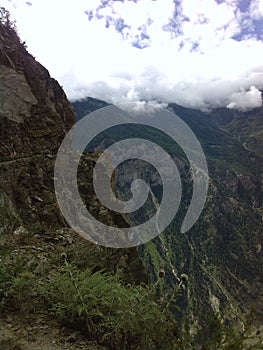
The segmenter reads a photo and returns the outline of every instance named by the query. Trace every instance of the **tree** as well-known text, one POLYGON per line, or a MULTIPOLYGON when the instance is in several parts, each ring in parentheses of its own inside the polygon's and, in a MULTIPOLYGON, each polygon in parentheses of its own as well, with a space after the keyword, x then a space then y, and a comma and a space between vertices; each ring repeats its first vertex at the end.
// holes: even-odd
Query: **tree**
POLYGON ((4 26, 10 29, 12 29, 16 31, 16 26, 15 21, 12 21, 11 18, 9 11, 3 7, 0 7, 0 23, 4 26))

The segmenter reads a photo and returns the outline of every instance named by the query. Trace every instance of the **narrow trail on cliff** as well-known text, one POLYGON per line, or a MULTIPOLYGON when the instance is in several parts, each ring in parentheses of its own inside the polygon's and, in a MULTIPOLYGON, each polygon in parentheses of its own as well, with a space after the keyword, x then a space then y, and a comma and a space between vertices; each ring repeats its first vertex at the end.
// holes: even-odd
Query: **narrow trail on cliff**
POLYGON ((5 162, 0 162, 0 167, 2 166, 6 166, 14 164, 17 162, 25 161, 26 162, 39 159, 48 157, 52 158, 54 157, 50 154, 40 154, 36 155, 23 157, 20 157, 4 161, 5 162))

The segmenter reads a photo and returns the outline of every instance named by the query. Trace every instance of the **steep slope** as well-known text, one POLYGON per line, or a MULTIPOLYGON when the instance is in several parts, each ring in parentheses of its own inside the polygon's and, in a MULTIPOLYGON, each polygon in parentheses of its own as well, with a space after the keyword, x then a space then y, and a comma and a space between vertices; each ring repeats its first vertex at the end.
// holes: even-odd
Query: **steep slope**
POLYGON ((59 84, 51 78, 47 70, 37 62, 26 50, 20 42, 14 31, 8 30, 4 26, 0 26, 0 77, 1 81, 0 90, 0 119, 1 133, 0 137, 1 201, 7 205, 12 203, 15 211, 20 211, 21 217, 29 223, 44 222, 53 224, 57 221, 58 213, 53 192, 52 169, 55 154, 67 130, 74 124, 74 114, 72 108, 59 84))
MULTIPOLYGON (((262 303, 263 299, 262 290, 263 283, 262 278, 262 189, 261 178, 262 164, 261 157, 262 151, 258 147, 257 155, 246 148, 240 140, 232 135, 239 133, 239 117, 252 127, 256 118, 258 136, 263 129, 263 119, 257 118, 259 110, 250 111, 251 120, 245 115, 236 113, 236 127, 235 132, 220 125, 220 119, 228 118, 229 110, 215 111, 209 114, 171 104, 169 108, 184 120, 192 129, 200 141, 207 157, 210 179, 210 186, 206 206, 199 220, 191 230, 185 234, 180 234, 180 226, 191 197, 191 179, 188 162, 181 150, 162 134, 147 128, 137 127, 126 128, 119 127, 105 134, 102 140, 98 138, 98 147, 105 147, 118 140, 130 137, 142 137, 157 143, 168 150, 178 165, 184 186, 184 198, 177 217, 167 230, 159 237, 140 248, 141 255, 150 269, 153 280, 160 283, 160 294, 179 290, 180 295, 175 302, 171 301, 171 306, 179 319, 190 329, 190 334, 196 339, 195 347, 216 348, 215 342, 222 322, 247 331, 249 319, 253 318, 253 326, 259 327, 263 316, 262 303), (208 338, 213 339, 210 344, 208 338)), ((160 184, 153 171, 147 164, 132 163, 132 169, 138 168, 137 175, 152 184, 153 191, 158 198, 156 190, 160 184), (151 181, 149 174, 155 179, 151 181)), ((129 198, 129 185, 132 177, 130 168, 124 164, 119 168, 117 173, 120 178, 119 187, 124 193, 124 198, 129 198)), ((97 100, 89 100, 78 101, 76 111, 79 118, 83 117, 91 104, 93 110, 97 100)), ((155 208, 150 205, 136 216, 129 217, 137 223, 146 219, 155 208)), ((101 102, 97 107, 102 107, 101 102)))
MULTIPOLYGON (((147 274, 136 249, 114 250, 98 247, 82 239, 67 227, 57 205, 54 190, 54 164, 58 149, 67 131, 73 126, 75 118, 72 107, 58 82, 51 78, 47 70, 30 55, 20 41, 10 23, 3 23, 0 17, 0 192, 0 347, 6 350, 23 349, 91 349, 105 348, 96 342, 99 341, 112 349, 140 346, 140 342, 145 341, 145 336, 140 333, 142 328, 154 342, 161 342, 158 331, 139 327, 124 316, 132 304, 137 306, 132 320, 140 320, 146 324, 148 313, 157 311, 156 324, 159 317, 166 317, 157 306, 152 306, 154 297, 145 285, 141 287, 141 282, 147 283, 147 274), (149 309, 140 314, 140 307, 149 309), (119 327, 113 327, 114 321, 119 327)), ((79 182, 85 199, 95 212, 99 212, 102 208, 97 202, 94 192, 91 188, 93 165, 96 154, 87 154, 83 158, 79 168, 79 182)), ((125 222, 122 216, 103 210, 103 218, 110 226, 125 222)), ((164 322, 163 336, 171 324, 164 322)))
POLYGON ((223 109, 218 109, 214 110, 211 116, 214 121, 219 127, 228 132, 241 142, 245 148, 256 153, 262 158, 263 140, 262 122, 263 116, 263 107, 247 111, 239 111, 223 109))
MULTIPOLYGON (((54 190, 54 164, 57 152, 66 133, 75 124, 75 118, 72 106, 67 99, 65 94, 58 82, 51 78, 47 70, 30 55, 17 36, 16 32, 11 28, 5 26, 0 23, 0 73, 1 77, 0 94, 0 123, 1 127, 0 142, 0 169, 1 183, 0 192, 1 214, 1 226, 5 227, 4 221, 8 219, 4 211, 11 213, 17 220, 14 226, 20 223, 31 228, 35 226, 35 231, 51 228, 61 227, 65 222, 57 206, 54 190)), ((83 172, 80 171, 79 181, 81 182, 86 200, 98 210, 97 206, 92 202, 96 200, 91 183, 93 164, 98 154, 86 155, 80 165, 83 172)), ((111 216, 105 212, 105 219, 111 225, 124 219, 120 216, 111 216)))
MULTIPOLYGON (((246 150, 238 140, 216 126, 211 117, 199 112, 182 108, 178 106, 172 106, 173 110, 188 123, 201 142, 207 156, 210 178, 210 189, 205 209, 202 216, 193 229, 184 236, 178 236, 171 248, 175 249, 174 254, 175 266, 184 266, 179 271, 189 274, 187 301, 187 308, 192 308, 194 315, 202 314, 203 320, 205 315, 215 311, 221 318, 227 320, 235 319, 235 322, 245 321, 251 312, 259 321, 262 317, 262 209, 261 158, 246 150)), ((263 129, 263 122, 260 128, 263 129)))

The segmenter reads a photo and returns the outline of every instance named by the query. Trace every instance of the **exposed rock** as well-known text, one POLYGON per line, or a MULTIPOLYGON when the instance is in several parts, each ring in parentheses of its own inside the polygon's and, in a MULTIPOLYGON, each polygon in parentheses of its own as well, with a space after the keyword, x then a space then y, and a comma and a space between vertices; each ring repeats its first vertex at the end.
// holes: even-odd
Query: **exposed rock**
POLYGON ((0 79, 1 83, 0 88, 0 114, 4 117, 16 122, 24 122, 24 119, 31 116, 30 111, 33 105, 37 104, 37 101, 32 92, 23 74, 18 74, 14 69, 2 66, 0 68, 0 79))
POLYGON ((53 173, 54 157, 50 158, 51 154, 55 155, 66 132, 74 123, 74 114, 72 108, 59 84, 51 78, 47 70, 42 66, 28 53, 12 30, 0 25, 0 78, 1 82, 0 87, 0 166, 1 194, 9 198, 15 211, 29 224, 36 222, 50 222, 51 225, 59 222, 59 212, 57 208, 54 194, 52 177, 53 173))
POLYGON ((28 234, 28 230, 23 227, 24 226, 20 226, 14 231, 14 235, 17 236, 19 236, 24 234, 28 234))

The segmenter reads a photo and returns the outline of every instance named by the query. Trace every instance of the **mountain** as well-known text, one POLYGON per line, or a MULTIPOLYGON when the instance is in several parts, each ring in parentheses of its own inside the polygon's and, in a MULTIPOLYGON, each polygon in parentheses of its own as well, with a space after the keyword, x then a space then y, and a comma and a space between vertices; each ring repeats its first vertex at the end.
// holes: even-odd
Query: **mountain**
MULTIPOLYGON (((98 136, 97 147, 104 148, 124 138, 135 137, 145 138, 167 149, 178 166, 184 186, 184 197, 178 215, 164 233, 152 241, 140 247, 141 257, 150 270, 152 281, 159 284, 159 292, 172 294, 175 289, 179 294, 175 302, 171 301, 171 306, 177 318, 184 326, 195 340, 195 349, 216 348, 205 341, 209 335, 212 339, 223 324, 248 331, 249 320, 253 319, 253 326, 262 335, 261 321, 263 317, 262 303, 263 299, 262 290, 262 201, 263 197, 262 186, 262 149, 260 145, 263 128, 262 107, 245 113, 226 109, 217 109, 207 113, 171 104, 167 108, 175 113, 190 126, 201 143, 207 158, 210 180, 208 196, 204 210, 198 221, 190 231, 184 234, 180 233, 181 222, 191 198, 191 178, 186 157, 181 150, 160 132, 150 128, 121 126, 98 136)), ((131 173, 139 163, 121 164, 116 172, 116 185, 124 199, 129 199, 129 184, 137 177, 131 173)), ((151 183, 157 201, 160 182, 147 164, 140 164, 137 176, 151 183), (149 174, 153 174, 151 178, 149 181, 149 174)), ((73 103, 78 119, 84 118, 86 111, 93 109, 97 101, 89 99, 73 103)), ((136 224, 151 216, 156 208, 149 202, 147 208, 129 216, 131 223, 136 224)), ((102 102, 96 105, 101 108, 102 102)))
POLYGON ((1 10, 0 23, 0 263, 0 348, 10 350, 109 349, 164 349, 260 349, 262 338, 262 157, 260 144, 262 108, 243 113, 223 109, 205 113, 172 104, 167 107, 180 116, 193 130, 202 144, 208 161, 210 184, 206 205, 200 219, 188 233, 180 233, 181 223, 191 199, 192 187, 192 176, 187 158, 182 150, 162 133, 147 127, 116 128, 99 136, 81 158, 78 170, 78 186, 83 201, 94 216, 111 226, 127 226, 152 214, 161 195, 160 181, 149 164, 131 163, 136 171, 127 174, 128 164, 122 164, 113 182, 118 196, 123 191, 123 198, 129 197, 129 181, 139 173, 141 177, 152 184, 151 197, 146 207, 134 215, 126 216, 109 210, 100 203, 93 188, 93 167, 104 148, 118 140, 136 136, 150 140, 167 149, 179 168, 183 186, 183 199, 177 216, 165 232, 152 241, 135 249, 112 249, 98 246, 83 239, 68 227, 58 207, 54 189, 54 166, 58 150, 68 130, 88 113, 107 105, 105 102, 90 98, 73 104, 76 114, 58 82, 51 78, 47 70, 30 55, 17 36, 14 26, 1 10))
MULTIPOLYGON (((14 26, 9 19, 8 13, 1 8, 0 17, 0 228, 0 348, 6 350, 22 349, 27 350, 55 350, 68 348, 75 349, 109 349, 142 348, 146 340, 151 343, 153 348, 169 348, 170 344, 177 341, 173 333, 176 325, 155 301, 155 297, 149 286, 147 273, 136 248, 117 250, 100 247, 83 239, 69 228, 59 210, 54 189, 54 166, 58 150, 68 130, 74 125, 75 119, 73 109, 64 92, 56 80, 52 79, 47 70, 28 53, 25 46, 18 37, 14 26), (148 325, 148 318, 153 318, 154 324, 148 325), (159 327, 159 319, 162 319, 163 326, 159 327), (133 304, 134 312, 130 311, 133 304), (125 317, 130 312, 130 318, 125 317)), ((117 226, 127 223, 121 215, 111 213, 98 204, 92 185, 93 164, 99 155, 94 153, 84 155, 79 166, 79 184, 94 216, 98 211, 108 225, 117 226)))
POLYGON ((263 136, 262 131, 262 124, 263 112, 262 108, 257 108, 249 111, 239 112, 232 110, 227 110, 215 109, 213 116, 215 123, 232 135, 242 143, 245 148, 251 151, 256 153, 258 156, 262 157, 263 136))
POLYGON ((6 208, 13 207, 13 211, 20 211, 21 218, 29 223, 44 222, 52 224, 57 222, 59 216, 53 191, 52 167, 55 155, 67 131, 74 124, 74 114, 72 108, 59 84, 49 76, 48 71, 42 66, 28 53, 14 32, 8 31, 1 25, 0 32, 0 77, 1 81, 0 92, 1 138, 0 151, 1 175, 1 201, 6 208))

